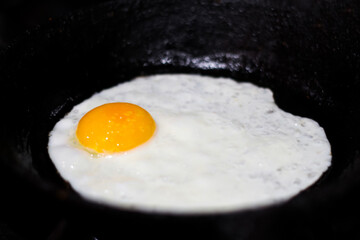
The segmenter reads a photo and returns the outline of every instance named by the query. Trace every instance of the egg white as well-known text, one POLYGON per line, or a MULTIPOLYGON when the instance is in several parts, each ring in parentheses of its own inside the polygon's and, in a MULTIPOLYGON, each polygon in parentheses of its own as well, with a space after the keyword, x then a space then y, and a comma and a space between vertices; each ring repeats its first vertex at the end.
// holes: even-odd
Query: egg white
POLYGON ((185 74, 141 76, 133 80, 99 92, 76 106, 62 119, 56 124, 50 135, 48 148, 50 157, 62 177, 69 182, 74 189, 87 199, 115 206, 150 211, 186 213, 191 212, 221 212, 261 206, 287 200, 315 182, 331 164, 331 149, 323 129, 313 120, 296 116, 285 112, 277 107, 269 89, 261 88, 249 83, 238 83, 231 79, 185 74), (109 102, 128 102, 136 104, 145 109, 152 115, 157 125, 156 133, 147 143, 124 153, 108 155, 94 155, 83 149, 76 141, 75 132, 78 122, 84 114, 93 108, 109 102))

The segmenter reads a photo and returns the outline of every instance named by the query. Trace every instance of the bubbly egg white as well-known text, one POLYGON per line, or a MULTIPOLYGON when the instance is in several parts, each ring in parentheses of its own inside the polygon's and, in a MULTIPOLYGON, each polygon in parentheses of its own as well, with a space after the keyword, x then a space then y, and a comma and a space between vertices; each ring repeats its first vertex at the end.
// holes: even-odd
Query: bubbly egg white
POLYGON ((140 77, 95 94, 90 98, 77 105, 62 119, 56 124, 50 135, 48 147, 49 155, 61 176, 81 195, 90 200, 115 206, 150 211, 186 213, 191 212, 220 212, 261 206, 287 200, 315 182, 329 166, 331 162, 331 149, 323 129, 313 120, 292 115, 278 108, 269 89, 261 88, 249 83, 238 83, 231 79, 181 74, 140 77), (157 126, 156 133, 148 142, 125 153, 95 156, 83 149, 76 141, 75 133, 78 122, 85 113, 98 106, 110 102, 127 102, 136 104, 145 109, 153 116, 157 126))

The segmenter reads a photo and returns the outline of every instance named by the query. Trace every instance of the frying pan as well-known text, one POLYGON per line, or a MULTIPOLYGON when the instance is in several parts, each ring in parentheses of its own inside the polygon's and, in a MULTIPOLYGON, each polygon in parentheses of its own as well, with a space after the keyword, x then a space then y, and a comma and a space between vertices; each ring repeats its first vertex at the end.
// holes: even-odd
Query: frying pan
POLYGON ((32 214, 51 219, 52 214, 61 213, 83 233, 75 239, 151 238, 170 239, 334 239, 358 236, 356 216, 359 212, 357 192, 360 186, 359 124, 360 56, 360 8, 355 0, 339 1, 271 1, 267 0, 171 1, 164 0, 142 1, 131 0, 106 2, 48 22, 26 32, 1 53, 0 66, 2 115, 1 120, 1 169, 7 173, 5 180, 14 197, 15 213, 25 215, 30 207, 32 214), (129 209, 113 208, 82 199, 57 173, 47 154, 48 134, 56 122, 64 116, 73 106, 100 90, 140 75, 149 75, 158 73, 192 73, 233 78, 240 82, 246 81, 272 89, 277 104, 286 111, 316 120, 324 129, 331 144, 333 158, 331 167, 316 183, 285 203, 255 209, 213 214, 167 214, 145 213, 129 209))

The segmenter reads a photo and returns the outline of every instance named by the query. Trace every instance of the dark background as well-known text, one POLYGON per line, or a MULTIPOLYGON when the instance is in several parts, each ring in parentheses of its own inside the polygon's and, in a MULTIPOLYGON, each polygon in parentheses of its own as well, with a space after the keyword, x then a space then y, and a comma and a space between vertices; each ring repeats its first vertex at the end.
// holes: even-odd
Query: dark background
POLYGON ((37 24, 41 24, 45 22, 50 18, 57 17, 70 12, 75 11, 80 8, 86 7, 103 2, 107 2, 105 0, 33 0, 0 0, 0 49, 5 47, 17 36, 29 28, 35 27, 37 24))

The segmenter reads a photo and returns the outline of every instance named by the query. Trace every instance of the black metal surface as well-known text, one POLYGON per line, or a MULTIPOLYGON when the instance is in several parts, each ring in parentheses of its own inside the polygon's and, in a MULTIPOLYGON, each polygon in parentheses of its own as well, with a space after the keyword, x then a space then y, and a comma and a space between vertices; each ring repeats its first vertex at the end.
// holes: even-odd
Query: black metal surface
POLYGON ((78 13, 61 19, 49 19, 47 23, 23 35, 0 55, 0 76, 3 92, 1 96, 3 116, 1 120, 1 152, 2 186, 6 197, 2 204, 11 234, 19 239, 72 239, 110 239, 117 237, 172 239, 196 238, 219 239, 344 239, 359 235, 357 222, 360 181, 360 129, 358 125, 360 118, 359 98, 360 82, 360 8, 355 1, 241 1, 158 1, 117 1, 82 10, 78 13), (236 212, 228 214, 175 216, 167 214, 148 214, 126 210, 113 209, 82 200, 58 175, 47 154, 47 141, 48 133, 59 119, 76 104, 97 91, 139 75, 167 72, 186 72, 231 77, 240 81, 248 81, 271 88, 280 107, 295 114, 313 118, 323 126, 331 143, 333 155, 333 166, 316 184, 284 204, 256 210, 236 212), (16 221, 22 222, 21 228, 16 226, 16 221), (37 231, 40 225, 44 227, 44 231, 37 231), (40 217, 39 222, 34 222, 35 217, 40 217))

